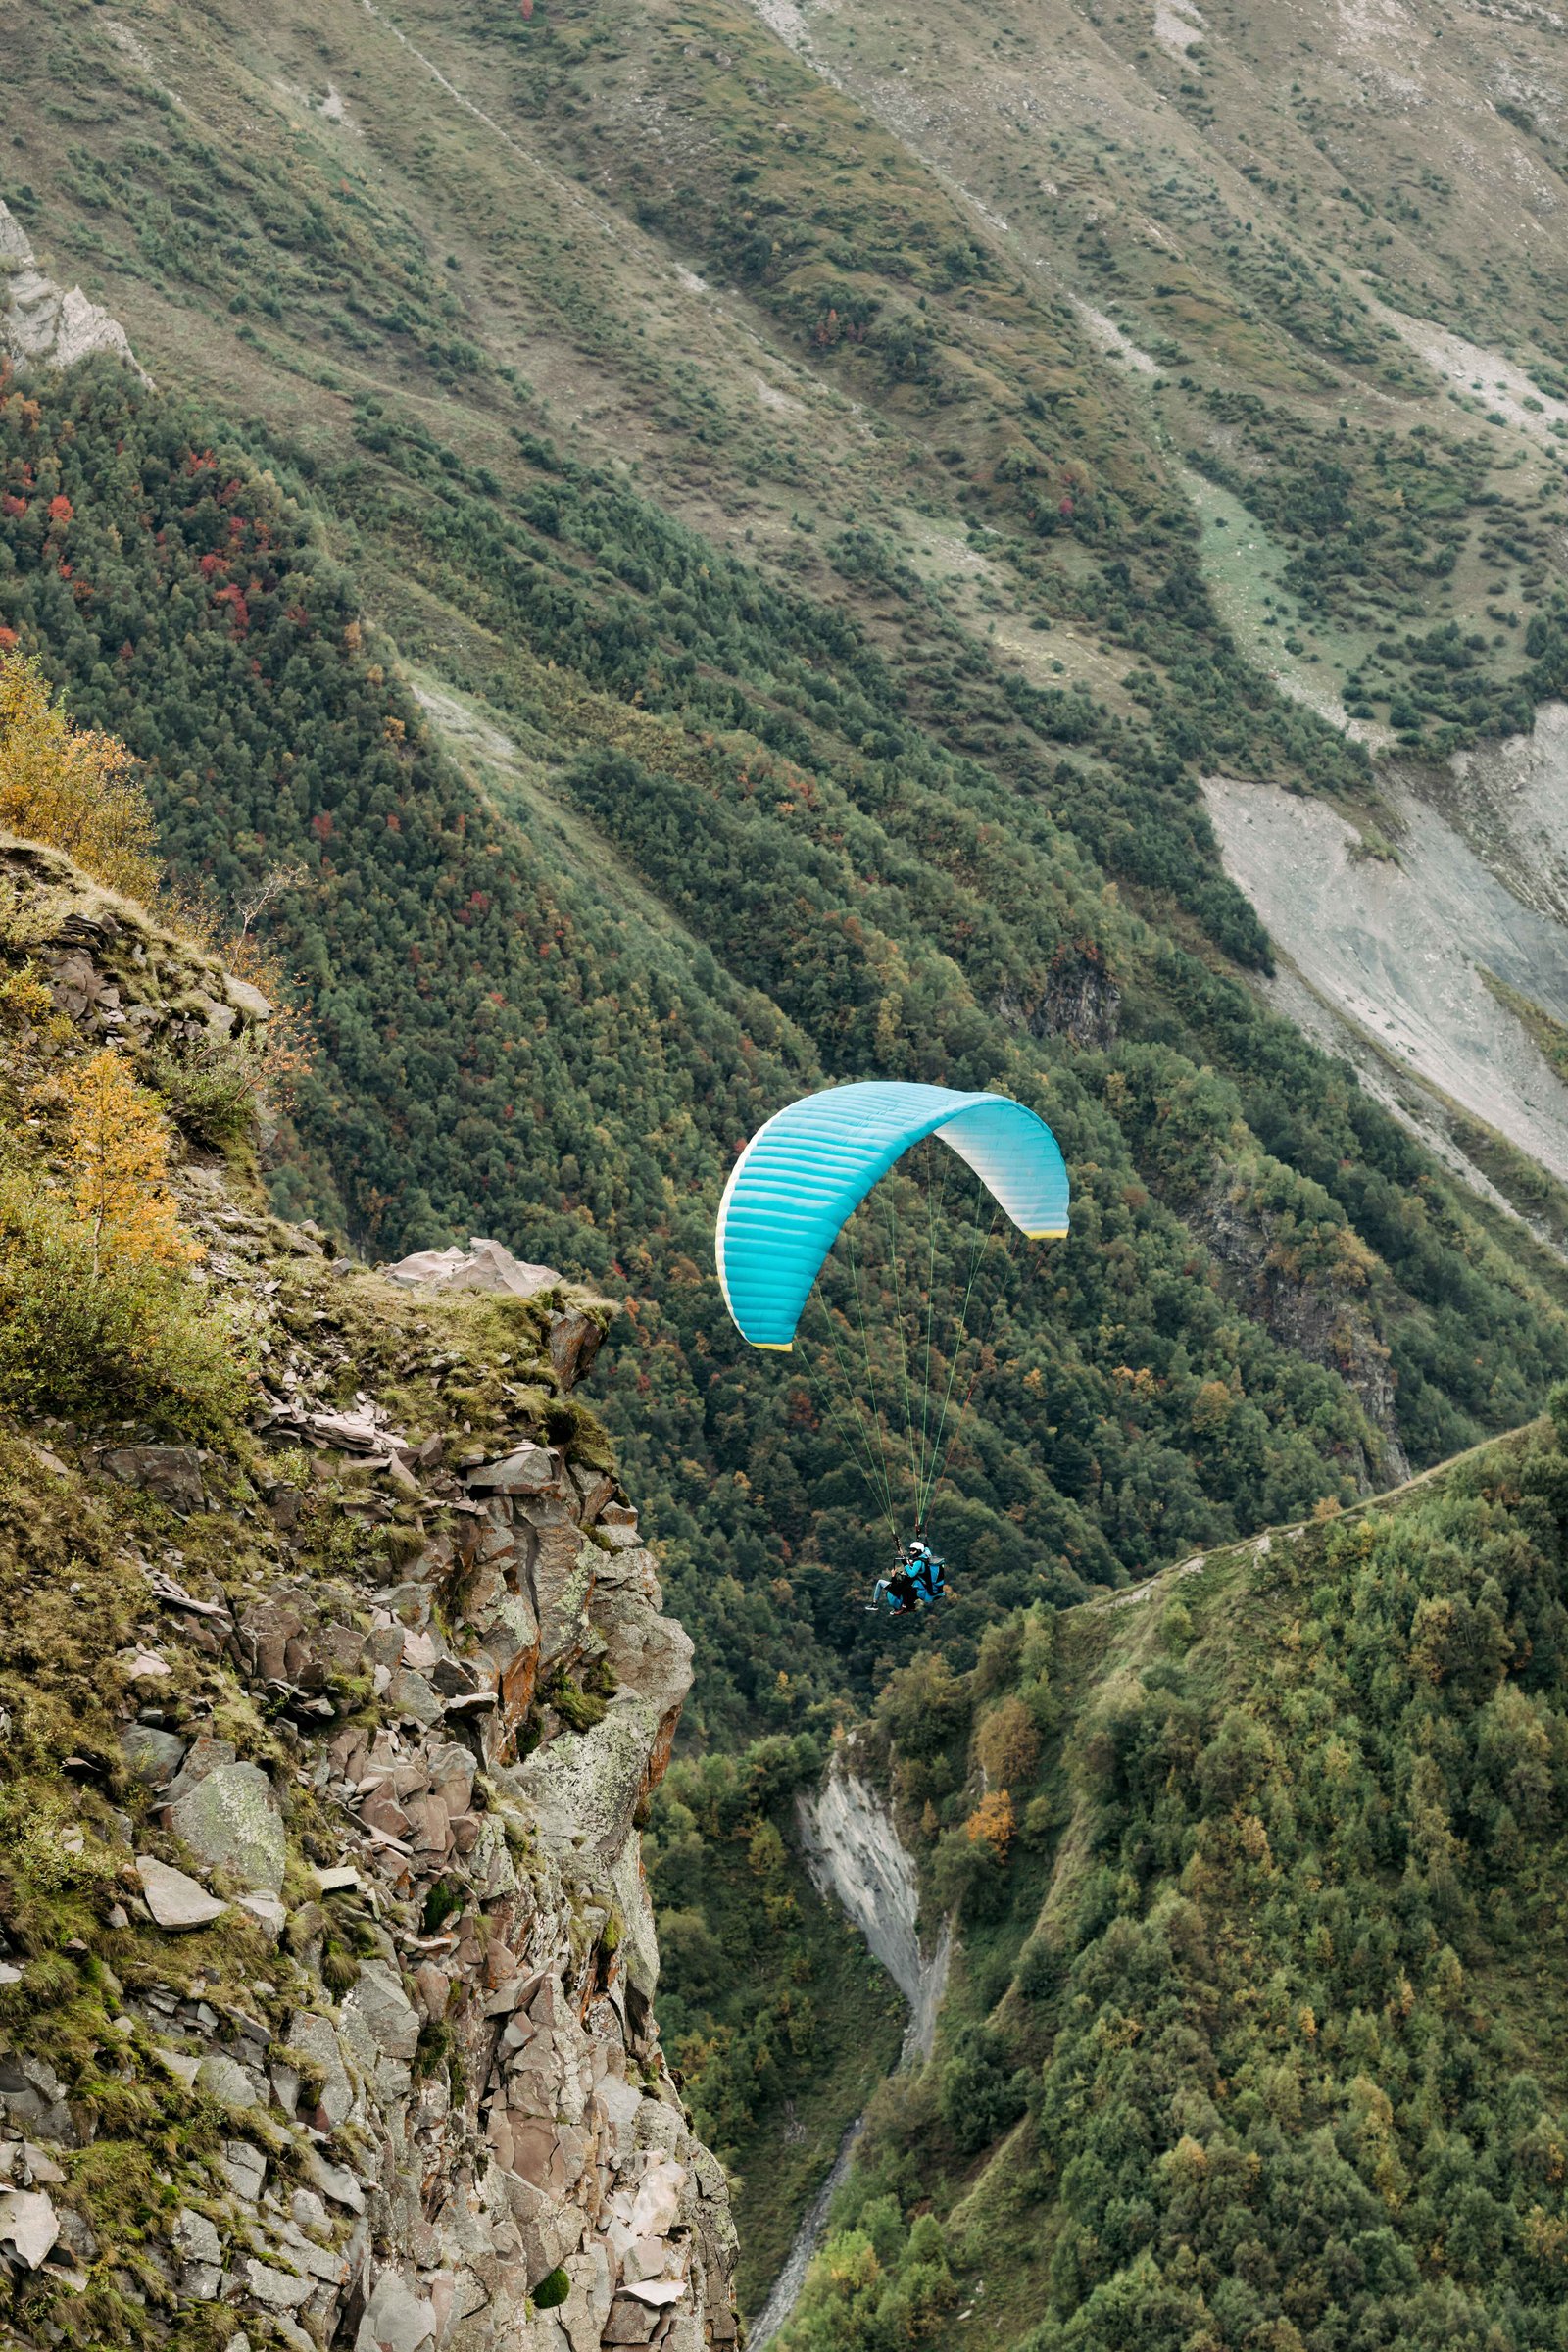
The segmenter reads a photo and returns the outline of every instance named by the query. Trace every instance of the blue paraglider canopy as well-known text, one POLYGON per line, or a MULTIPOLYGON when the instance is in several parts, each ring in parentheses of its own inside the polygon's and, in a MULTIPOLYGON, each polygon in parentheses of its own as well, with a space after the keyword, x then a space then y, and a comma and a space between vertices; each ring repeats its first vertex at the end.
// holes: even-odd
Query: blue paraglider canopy
POLYGON ((790 1103, 760 1130, 742 1152, 726 1186, 717 1220, 716 1258, 726 1303, 742 1336, 759 1348, 790 1349, 803 1309, 836 1237, 863 1199, 912 1146, 934 1135, 968 1163, 1010 1222, 1029 1238, 1060 1237, 1068 1230, 1069 1181, 1060 1149, 1046 1123, 1025 1105, 996 1094, 958 1092, 930 1085, 876 1081, 846 1084, 790 1103))

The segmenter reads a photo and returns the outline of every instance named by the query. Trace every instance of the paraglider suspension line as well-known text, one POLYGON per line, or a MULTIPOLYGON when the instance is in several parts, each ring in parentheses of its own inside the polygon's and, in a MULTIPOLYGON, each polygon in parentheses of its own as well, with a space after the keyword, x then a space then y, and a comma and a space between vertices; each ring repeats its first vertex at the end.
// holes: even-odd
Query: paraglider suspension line
POLYGON ((864 1474, 897 1542, 897 1528, 891 1493, 885 1477, 879 1477, 875 1451, 862 1425, 856 1387, 831 1309, 818 1293, 817 1299, 838 1363, 844 1395, 851 1400, 852 1418, 847 1425, 825 1377, 820 1375, 808 1354, 803 1353, 808 1376, 843 1439, 864 1474))
MULTIPOLYGON (((894 1325, 899 1341, 905 1406, 905 1434, 906 1457, 912 1467, 915 1461, 915 1447, 907 1338, 904 1326, 901 1284, 899 1270, 897 1209, 891 1185, 884 1196, 888 1215, 889 1267, 894 1298, 894 1325)), ((914 1483, 917 1508, 920 1473, 914 1470, 914 1483)))
POLYGON ((954 1349, 931 1455, 933 1462, 940 1457, 941 1467, 916 1498, 916 1525, 923 1527, 927 1511, 946 1469, 947 1455, 941 1452, 943 1435, 946 1428, 970 1303, 982 1260, 995 1231, 1000 1210, 995 1210, 982 1238, 980 1223, 985 1194, 982 1183, 977 1188, 970 1259, 962 1305, 957 1322, 959 1338, 954 1349))
POLYGON ((849 1230, 849 1254, 862 1343, 862 1349, 872 1409, 872 1423, 882 1460, 882 1487, 889 1518, 893 1517, 892 1472, 888 1462, 886 1432, 880 1401, 862 1294, 853 1224, 849 1230))
POLYGON ((926 1324, 921 1425, 915 1497, 916 1517, 915 1534, 922 1534, 924 1527, 924 1494, 929 1458, 928 1444, 936 1287, 936 1249, 938 1228, 945 1205, 951 1155, 944 1151, 939 1195, 934 1208, 927 1191, 928 1232, 928 1271, 926 1324))
MULTIPOLYGON (((985 1352, 995 1326, 1004 1284, 999 1281, 985 1327, 977 1343, 974 1364, 941 1462, 926 1496, 926 1509, 946 1477, 948 1464, 965 1414, 974 1395, 984 1364, 985 1352)), ((1010 1230, 1004 1242, 1003 1252, 1007 1265, 1011 1264, 1013 1250, 1010 1230)), ((993 1234, 997 1220, 993 1219, 993 1234)))

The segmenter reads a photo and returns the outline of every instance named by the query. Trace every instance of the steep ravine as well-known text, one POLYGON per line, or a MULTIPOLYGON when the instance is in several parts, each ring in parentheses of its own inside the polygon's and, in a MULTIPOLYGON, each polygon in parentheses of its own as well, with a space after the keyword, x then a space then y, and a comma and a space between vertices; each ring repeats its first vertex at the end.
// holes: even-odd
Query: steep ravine
MULTIPOLYGON (((797 1818, 810 1876, 820 1894, 841 1906, 903 1992, 910 2011, 900 2063, 905 2066, 929 2058, 951 1960, 951 1931, 945 1923, 929 1952, 923 1947, 918 1927, 918 1890, 913 1860, 900 1838, 892 1814, 877 1789, 855 1769, 854 1743, 846 1743, 816 1796, 797 1800, 797 1818)), ((862 2124, 858 2118, 846 2133, 834 2164, 801 2223, 786 2262, 749 2337, 753 2352, 771 2341, 788 2320, 824 2229, 833 2195, 848 2172, 862 2124)))
MULTIPOLYGON (((172 1176, 207 1296, 258 1367, 245 1425, 205 1446, 125 1424, 0 1427, 0 2343, 19 2352, 162 2344, 227 2352, 578 2352, 651 2344, 684 2352, 732 2344, 734 2234, 723 2172, 691 2132, 653 2020, 658 1955, 638 1834, 691 1681, 691 1642, 662 1611, 658 1571, 592 1414, 574 1394, 598 1349, 608 1310, 490 1245, 386 1278, 275 1222, 206 1154, 191 1154, 172 1176)), ((49 1046, 61 1057, 269 1018, 265 1000, 56 856, 0 836, 0 879, 68 1026, 49 1046)))

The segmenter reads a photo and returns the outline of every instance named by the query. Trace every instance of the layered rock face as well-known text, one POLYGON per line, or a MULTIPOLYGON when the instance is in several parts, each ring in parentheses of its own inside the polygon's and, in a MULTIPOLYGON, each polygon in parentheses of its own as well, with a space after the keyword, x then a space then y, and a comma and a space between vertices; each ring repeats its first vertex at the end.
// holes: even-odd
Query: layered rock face
MULTIPOLYGON (((414 1905, 433 1933, 397 1934, 331 2017, 302 2008, 286 2028, 291 2054, 269 2068, 272 2101, 316 2131, 362 2133, 373 2152, 361 2177, 366 2236, 406 2254, 313 2283, 303 2300, 323 2327, 363 2303, 356 2347, 533 2347, 727 2344, 735 2333, 727 2287, 733 2243, 722 2173, 687 2131, 652 2024, 658 1949, 638 1854, 637 1814, 664 1766, 690 1675, 688 1638, 662 1615, 655 1562, 608 1476, 566 1465, 559 1450, 529 1444, 473 1470, 407 1577, 376 1597, 368 1634, 322 1609, 311 1588, 286 1587, 240 1609, 231 1644, 252 1683, 308 1696, 334 1676, 371 1671, 382 1723, 345 1727, 317 1743, 310 1784, 340 1823, 342 1861, 325 1875, 321 1919, 296 1912, 290 1927, 308 1954, 345 1899, 386 1919, 414 1905), (470 2090, 461 2102, 441 2081, 412 2079, 422 2028, 449 2036, 470 2090), (574 1736, 543 1691, 571 1706, 584 1668, 614 1692, 599 1719, 574 1736), (559 2307, 535 2311, 529 2293, 558 2273, 559 2307), (431 1922, 431 1889, 453 1909, 431 1922)), ((166 1819, 207 1863, 276 1885, 261 1788, 220 1787, 253 1766, 183 1758, 166 1819)), ((584 1317, 556 1316, 551 1336, 568 1364, 581 1348, 584 1317)))
POLYGON ((134 368, 144 381, 151 381, 136 361, 123 329, 110 314, 90 301, 78 286, 66 291, 38 268, 30 243, 16 217, 0 201, 0 356, 25 366, 67 368, 98 353, 108 353, 134 368))
MULTIPOLYGON (((252 1413, 230 1447, 162 1442, 147 1429, 0 1428, 0 1573, 24 1596, 25 1636, 0 1667, 0 1807, 24 1788, 64 1853, 0 1857, 0 2344, 35 2347, 105 2341, 314 2352, 596 2352, 599 2346, 729 2347, 734 2237, 722 2170, 691 2134, 652 2016, 658 1955, 638 1836, 690 1683, 690 1641, 662 1611, 658 1572, 594 1418, 573 1393, 594 1359, 609 1312, 537 1267, 469 1298, 327 1257, 309 1232, 280 1226, 213 1166, 189 1162, 175 1178, 212 1296, 261 1367, 252 1413)), ((105 993, 152 953, 122 901, 112 932, 85 902, 40 952, 59 1004, 88 1041, 103 1037, 105 993)))

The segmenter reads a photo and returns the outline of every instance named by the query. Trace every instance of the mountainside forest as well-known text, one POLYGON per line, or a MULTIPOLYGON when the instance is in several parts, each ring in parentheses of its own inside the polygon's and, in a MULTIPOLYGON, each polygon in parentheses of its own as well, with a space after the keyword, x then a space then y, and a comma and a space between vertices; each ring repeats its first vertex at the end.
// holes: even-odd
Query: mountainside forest
MULTIPOLYGON (((883 2095, 845 2220, 786 2339, 816 2352, 920 2341, 1193 2346, 1547 2345, 1558 2238, 1547 1929, 1558 1752, 1553 1442, 1511 1439, 1568 1375, 1568 1192, 1497 1133, 1405 1114, 1397 1087, 1343 1055, 1222 861, 1202 790, 1217 775, 1331 804, 1372 864, 1397 863, 1395 790, 1439 796, 1456 755, 1529 728, 1568 688, 1568 81, 1551 12, 1535 6, 948 3, 323 0, 321 5, 0 0, 0 660, 35 662, 73 718, 128 746, 155 809, 159 855, 219 934, 251 927, 311 1025, 312 1054, 262 1144, 271 1204, 369 1263, 486 1234, 613 1302, 598 1396, 698 1665, 649 1860, 666 1930, 665 2034, 700 2130, 739 2175, 744 2296, 756 2310, 801 2210, 898 2040, 893 1997, 805 1882, 793 1820, 846 1721, 870 1716, 932 1919, 957 1912, 961 1957, 935 2065, 883 2095), (1050 1122, 1072 1172, 1071 1237, 986 1253, 972 1287, 981 1347, 936 1353, 957 1403, 934 1528, 956 1573, 939 1626, 866 1614, 892 1530, 807 1359, 751 1352, 726 1316, 711 1253, 717 1199, 746 1137, 800 1093, 865 1076, 1007 1093, 1050 1122), (7 313, 25 250, 122 323, 137 359, 29 360, 7 313), (1367 1498, 1499 1438, 1493 1493, 1455 1476, 1386 1516, 1367 1498), (1200 1553, 1205 1573, 1123 1614, 1104 1595, 1200 1553)), ((823 1286, 830 1334, 869 1306, 868 1363, 903 1310, 927 1166, 901 1169, 823 1286)), ((962 1293, 973 1236, 957 1194, 938 1198, 920 1297, 962 1293)), ((1568 1070, 1568 1036, 1522 989, 1483 974, 1546 1069, 1568 1070)))
POLYGON ((1214 1554, 1111 1605, 1023 1612, 988 1634, 969 1675, 931 1658, 893 1676, 876 1708, 899 1800, 912 1813, 985 1772, 979 1835, 944 1829, 929 1853, 934 1884, 962 1919, 964 1960, 936 2065, 880 2092, 858 2167, 787 2339, 804 2352, 848 2352, 920 2340, 1015 2343, 1030 2352, 1118 2352, 1122 2346, 1554 2346, 1563 2340, 1564 1953, 1558 1894, 1564 1819, 1563 1581, 1567 1493, 1560 1426, 1541 1426, 1467 1459, 1404 1500, 1214 1554))

